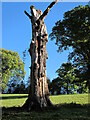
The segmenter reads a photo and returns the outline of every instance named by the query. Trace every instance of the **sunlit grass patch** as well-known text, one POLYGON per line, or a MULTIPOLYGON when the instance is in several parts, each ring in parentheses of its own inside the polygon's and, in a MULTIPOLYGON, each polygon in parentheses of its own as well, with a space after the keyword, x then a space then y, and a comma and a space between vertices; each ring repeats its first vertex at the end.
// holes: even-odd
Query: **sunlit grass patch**
POLYGON ((50 98, 54 105, 55 104, 61 104, 70 103, 83 104, 88 104, 89 98, 88 99, 88 94, 73 94, 71 95, 60 95, 50 96, 50 98))

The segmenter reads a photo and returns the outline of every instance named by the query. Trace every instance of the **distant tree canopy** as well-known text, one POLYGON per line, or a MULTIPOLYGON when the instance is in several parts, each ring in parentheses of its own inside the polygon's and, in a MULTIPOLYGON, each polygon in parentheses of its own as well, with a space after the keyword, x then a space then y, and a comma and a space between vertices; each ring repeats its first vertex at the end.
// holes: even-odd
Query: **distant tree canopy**
POLYGON ((19 80, 21 81, 13 80, 15 81, 11 80, 8 82, 8 87, 6 91, 5 92, 5 93, 9 93, 20 94, 28 94, 29 93, 30 85, 30 76, 27 80, 23 79, 25 80, 19 80))
POLYGON ((80 83, 81 82, 87 81, 86 84, 89 88, 90 91, 90 6, 88 5, 84 6, 80 6, 76 7, 70 11, 68 11, 64 13, 64 17, 62 21, 60 19, 59 21, 55 23, 55 25, 52 29, 52 31, 50 35, 51 40, 56 40, 56 44, 58 47, 58 52, 62 52, 67 49, 72 48, 73 51, 69 54, 68 59, 73 61, 73 66, 78 68, 75 70, 76 74, 79 79, 80 83))
POLYGON ((24 79, 24 77, 26 73, 24 69, 24 65, 23 62, 19 56, 17 52, 14 52, 10 50, 0 49, 0 58, 2 61, 0 63, 1 69, 0 74, 2 82, 2 83, 0 83, 1 84, 2 84, 2 90, 3 92, 6 88, 9 80, 13 79, 14 80, 20 80, 24 79))
POLYGON ((88 86, 87 88, 86 83, 87 81, 82 82, 82 83, 77 81, 79 81, 79 77, 78 79, 76 72, 74 71, 78 69, 75 67, 74 68, 72 64, 68 62, 69 63, 63 63, 60 67, 56 72, 58 75, 59 76, 51 81, 53 82, 49 82, 49 89, 51 94, 67 94, 82 93, 88 93, 88 86))

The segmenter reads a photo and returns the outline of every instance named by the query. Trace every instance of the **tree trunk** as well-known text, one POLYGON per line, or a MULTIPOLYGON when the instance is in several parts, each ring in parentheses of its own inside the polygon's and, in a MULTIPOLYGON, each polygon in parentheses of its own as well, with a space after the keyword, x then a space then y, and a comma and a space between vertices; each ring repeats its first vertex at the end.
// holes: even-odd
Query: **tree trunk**
POLYGON ((29 109, 29 110, 33 108, 35 109, 45 107, 52 105, 52 104, 49 98, 49 93, 47 81, 46 72, 46 59, 48 58, 47 55, 46 44, 48 41, 48 36, 45 24, 44 23, 44 19, 47 14, 52 6, 57 2, 57 0, 54 2, 52 2, 44 12, 43 15, 41 10, 35 10, 35 7, 33 6, 30 7, 32 16, 30 16, 25 10, 25 14, 31 19, 32 27, 32 38, 30 46, 29 52, 31 56, 31 73, 30 77, 31 79, 30 92, 27 100, 23 107, 25 107, 29 109))

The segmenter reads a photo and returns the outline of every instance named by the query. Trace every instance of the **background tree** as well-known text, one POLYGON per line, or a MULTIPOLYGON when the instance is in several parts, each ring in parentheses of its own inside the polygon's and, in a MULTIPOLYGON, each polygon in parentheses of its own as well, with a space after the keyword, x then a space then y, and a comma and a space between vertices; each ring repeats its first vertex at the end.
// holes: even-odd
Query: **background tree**
POLYGON ((50 84, 50 89, 49 87, 50 92, 52 95, 57 94, 57 95, 62 94, 62 89, 61 91, 62 86, 62 82, 60 78, 58 77, 54 79, 53 79, 51 83, 50 84))
POLYGON ((56 72, 58 75, 59 76, 51 81, 53 82, 49 82, 49 90, 52 95, 57 94, 57 95, 60 94, 67 94, 82 93, 87 93, 88 91, 88 87, 86 85, 86 81, 82 82, 79 82, 79 79, 81 78, 78 78, 76 72, 77 68, 75 67, 70 63, 63 63, 60 67, 56 72))
POLYGON ((2 72, 1 70, 0 73, 2 77, 0 78, 2 81, 2 93, 6 88, 9 80, 13 79, 14 80, 20 80, 24 79, 25 73, 23 61, 22 61, 17 52, 14 52, 10 50, 0 49, 0 59, 2 59, 1 63, 0 64, 2 72))
POLYGON ((79 82, 83 82, 86 81, 86 86, 88 86, 90 91, 90 6, 88 5, 84 6, 80 6, 76 7, 70 11, 68 11, 64 13, 64 17, 62 21, 60 19, 56 24, 55 22, 55 26, 52 29, 52 33, 50 35, 51 40, 55 39, 56 40, 56 44, 58 47, 58 52, 62 52, 67 49, 72 48, 73 51, 69 54, 68 59, 73 61, 73 64, 76 68, 77 66, 77 74, 79 78, 79 82))
POLYGON ((63 90, 62 92, 68 94, 74 93, 77 89, 78 85, 77 87, 76 84, 73 82, 76 81, 80 78, 77 78, 75 73, 74 70, 77 69, 73 67, 71 63, 63 63, 60 67, 56 72, 58 73, 58 78, 60 82, 61 80, 62 86, 60 86, 64 89, 63 90))

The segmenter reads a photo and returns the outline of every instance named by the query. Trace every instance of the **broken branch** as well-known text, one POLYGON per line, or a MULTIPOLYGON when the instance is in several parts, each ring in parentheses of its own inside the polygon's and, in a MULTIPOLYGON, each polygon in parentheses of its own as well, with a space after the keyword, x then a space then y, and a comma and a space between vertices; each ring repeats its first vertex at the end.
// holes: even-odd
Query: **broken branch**
POLYGON ((52 2, 43 13, 40 17, 39 20, 41 20, 47 15, 50 10, 54 5, 55 4, 56 4, 58 0, 56 0, 52 2))
POLYGON ((24 12, 31 20, 32 16, 30 16, 25 10, 24 12))

